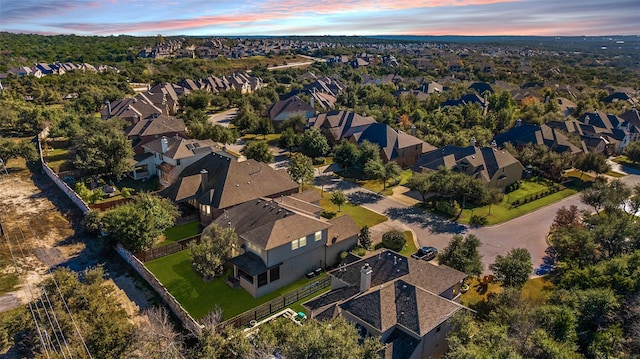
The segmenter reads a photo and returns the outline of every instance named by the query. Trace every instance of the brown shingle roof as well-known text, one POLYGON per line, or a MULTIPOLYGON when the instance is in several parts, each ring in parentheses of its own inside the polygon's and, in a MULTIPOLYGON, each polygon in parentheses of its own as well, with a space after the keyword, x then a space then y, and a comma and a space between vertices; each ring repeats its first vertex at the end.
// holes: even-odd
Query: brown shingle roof
POLYGON ((360 230, 353 220, 350 215, 344 215, 339 217, 328 220, 332 225, 329 229, 328 234, 327 245, 332 245, 346 239, 351 238, 358 235, 360 230))

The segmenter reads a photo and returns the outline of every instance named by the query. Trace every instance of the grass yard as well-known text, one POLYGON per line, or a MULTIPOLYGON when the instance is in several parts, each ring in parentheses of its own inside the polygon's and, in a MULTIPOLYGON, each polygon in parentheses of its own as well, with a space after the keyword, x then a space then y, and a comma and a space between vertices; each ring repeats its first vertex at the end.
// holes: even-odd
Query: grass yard
POLYGON ((161 241, 155 244, 154 247, 160 247, 177 242, 177 241, 197 235, 201 232, 201 227, 199 221, 195 221, 171 227, 164 231, 164 240, 161 241))
MULTIPOLYGON (((488 295, 491 293, 499 293, 504 290, 499 282, 495 282, 489 283, 487 287, 481 285, 478 278, 472 277, 465 281, 469 286, 469 290, 461 296, 461 304, 472 307, 482 301, 486 300, 488 295)), ((543 277, 529 279, 523 287, 521 291, 521 297, 527 299, 533 303, 540 304, 545 303, 549 298, 551 291, 554 287, 550 281, 543 277)))
POLYGON ((257 306, 294 290, 311 282, 323 277, 326 273, 311 280, 304 278, 260 298, 254 298, 243 288, 233 289, 227 286, 222 278, 218 278, 210 282, 204 282, 196 272, 192 270, 188 249, 145 263, 146 267, 152 272, 187 311, 196 319, 202 318, 217 306, 221 307, 223 311, 223 319, 226 320, 257 306))
POLYGON ((624 177, 627 175, 622 173, 616 172, 611 170, 605 173, 608 176, 612 176, 610 177, 619 178, 624 177))
POLYGON ((412 232, 410 231, 407 231, 403 232, 407 241, 403 248, 399 253, 400 254, 404 256, 409 257, 414 253, 417 251, 417 247, 416 247, 412 232))
POLYGON ((615 162, 622 165, 636 169, 640 169, 640 164, 638 163, 633 163, 626 155, 622 155, 612 159, 615 162))
POLYGON ((351 168, 345 171, 336 172, 336 174, 344 178, 344 179, 355 183, 374 192, 384 195, 392 195, 392 188, 399 185, 404 185, 412 175, 411 169, 405 169, 400 173, 400 177, 394 180, 387 181, 386 189, 383 189, 383 183, 378 180, 367 179, 362 171, 354 168, 351 168))
POLYGON ((329 217, 337 217, 348 214, 351 216, 354 221, 359 227, 368 226, 370 227, 388 220, 388 218, 380 214, 371 211, 363 207, 355 205, 349 202, 341 206, 341 211, 338 211, 338 206, 334 205, 330 200, 330 192, 323 192, 319 189, 315 189, 322 193, 322 198, 319 205, 323 208, 325 214, 329 217))
POLYGON ((68 148, 60 148, 58 149, 52 149, 44 151, 45 155, 44 157, 49 167, 57 173, 74 169, 71 159, 71 154, 68 148))
POLYGON ((268 144, 276 147, 281 136, 281 134, 271 133, 273 134, 267 134, 266 136, 254 134, 247 134, 243 136, 242 137, 243 140, 248 141, 254 140, 259 141, 267 141, 268 144))
POLYGON ((553 203, 577 193, 577 190, 570 188, 565 189, 514 208, 511 205, 516 199, 521 201, 528 196, 535 194, 548 188, 548 184, 540 181, 523 181, 518 189, 504 196, 503 200, 498 204, 490 206, 475 207, 471 205, 464 209, 459 219, 459 222, 468 224, 472 215, 482 216, 488 219, 487 225, 492 225, 505 222, 553 203))
POLYGON ((144 181, 131 179, 133 178, 126 177, 116 183, 117 187, 121 189, 126 187, 127 188, 131 188, 139 192, 156 192, 159 188, 159 180, 157 176, 151 178, 144 181))

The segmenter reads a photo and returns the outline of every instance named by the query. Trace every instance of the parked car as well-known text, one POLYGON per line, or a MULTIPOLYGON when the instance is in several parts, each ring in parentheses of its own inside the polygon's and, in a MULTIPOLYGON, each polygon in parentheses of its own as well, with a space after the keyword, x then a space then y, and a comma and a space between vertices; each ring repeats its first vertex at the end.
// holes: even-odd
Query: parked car
POLYGON ((418 259, 422 259, 428 261, 432 260, 437 256, 438 252, 437 248, 428 246, 423 247, 419 248, 417 252, 411 255, 412 258, 418 259))

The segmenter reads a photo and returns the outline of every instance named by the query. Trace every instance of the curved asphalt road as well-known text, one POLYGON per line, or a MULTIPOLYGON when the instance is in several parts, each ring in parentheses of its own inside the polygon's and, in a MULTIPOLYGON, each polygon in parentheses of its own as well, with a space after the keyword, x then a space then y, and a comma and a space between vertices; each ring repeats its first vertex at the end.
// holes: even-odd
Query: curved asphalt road
MULTIPOLYGON (((506 253, 514 248, 526 248, 531 254, 534 268, 538 268, 543 262, 548 245, 546 239, 548 231, 559 208, 575 205, 580 209, 590 210, 589 207, 581 203, 579 194, 568 197, 560 201, 509 221, 498 225, 476 228, 449 221, 411 206, 407 205, 389 197, 382 196, 349 182, 334 179, 330 185, 325 186, 325 190, 342 189, 348 196, 350 201, 378 213, 386 215, 390 220, 370 228, 374 242, 380 239, 382 234, 391 229, 412 230, 416 235, 420 246, 433 246, 440 249, 445 248, 453 235, 458 234, 475 234, 483 244, 480 248, 485 272, 489 272, 489 265, 494 262, 497 255, 506 253)), ((620 179, 630 186, 640 182, 640 171, 623 168, 628 173, 634 173, 620 179)), ((617 171, 623 171, 618 166, 617 171)))

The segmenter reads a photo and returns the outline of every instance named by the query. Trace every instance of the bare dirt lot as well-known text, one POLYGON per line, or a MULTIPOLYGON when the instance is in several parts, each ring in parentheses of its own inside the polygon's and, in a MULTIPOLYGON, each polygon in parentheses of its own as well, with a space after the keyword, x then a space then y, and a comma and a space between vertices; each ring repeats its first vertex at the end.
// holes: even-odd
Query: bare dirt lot
POLYGON ((8 175, 0 174, 0 220, 4 234, 0 232, 0 312, 9 310, 24 304, 37 294, 37 284, 55 268, 61 266, 67 267, 75 271, 99 265, 103 265, 109 278, 109 285, 113 285, 123 307, 135 318, 141 310, 151 305, 155 300, 154 295, 119 257, 98 239, 83 234, 80 225, 82 214, 46 175, 37 170, 29 171, 18 160, 12 160, 8 175))

